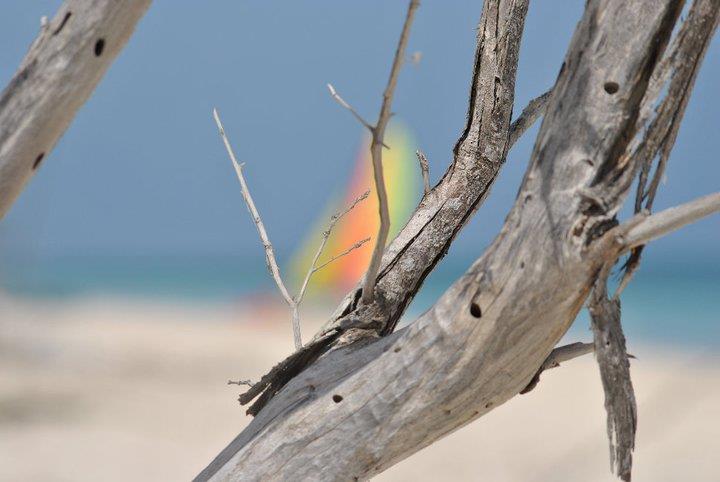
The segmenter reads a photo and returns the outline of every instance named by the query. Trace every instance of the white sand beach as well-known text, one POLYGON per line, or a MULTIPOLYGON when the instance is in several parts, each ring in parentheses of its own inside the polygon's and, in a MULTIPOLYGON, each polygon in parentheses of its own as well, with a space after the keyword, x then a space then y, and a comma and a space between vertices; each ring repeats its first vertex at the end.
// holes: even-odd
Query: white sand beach
MULTIPOLYGON (((228 304, 172 304, 168 302, 113 299, 47 302, 0 298, 0 481, 170 481, 191 479, 250 421, 236 401, 238 387, 225 385, 228 378, 256 378, 291 350, 289 326, 267 318, 283 319, 283 312, 263 313, 228 304)), ((458 481, 610 481, 602 390, 594 360, 590 355, 544 374, 538 387, 527 395, 519 396, 466 427, 395 466, 376 479, 383 481, 453 480, 458 481)), ((631 340, 631 350, 637 357, 632 366, 639 408, 639 424, 634 481, 720 481, 720 355, 645 345, 639 340, 631 340)), ((305 321, 305 333, 312 333, 312 323, 305 321)))

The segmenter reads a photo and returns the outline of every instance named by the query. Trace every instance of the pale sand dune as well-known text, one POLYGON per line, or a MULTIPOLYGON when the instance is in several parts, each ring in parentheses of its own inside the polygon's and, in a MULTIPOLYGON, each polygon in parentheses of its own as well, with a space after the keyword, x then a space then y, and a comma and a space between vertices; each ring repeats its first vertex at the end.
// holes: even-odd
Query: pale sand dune
MULTIPOLYGON (((0 299, 0 481, 170 481, 191 479, 249 420, 235 400, 239 389, 225 385, 227 378, 256 378, 291 349, 290 330, 285 324, 248 320, 247 310, 227 305, 203 306, 114 300, 41 304, 0 299)), ((580 481, 615 480, 609 475, 602 393, 594 359, 587 357, 546 373, 537 389, 510 402, 384 473, 377 481, 451 480, 518 481, 580 481)), ((640 416, 634 481, 720 481, 720 368, 717 354, 682 352, 634 344, 633 374, 638 395, 640 416)), ((271 316, 283 320, 283 311, 271 316)))

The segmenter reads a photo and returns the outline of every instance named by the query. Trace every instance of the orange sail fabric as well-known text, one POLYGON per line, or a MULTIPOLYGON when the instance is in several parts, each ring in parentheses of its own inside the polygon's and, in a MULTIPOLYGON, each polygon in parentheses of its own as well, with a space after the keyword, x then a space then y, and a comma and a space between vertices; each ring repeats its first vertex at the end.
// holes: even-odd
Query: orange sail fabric
MULTIPOLYGON (((361 247, 330 264, 314 274, 307 292, 318 295, 331 295, 350 290, 364 274, 369 264, 379 225, 378 202, 374 187, 373 173, 369 147, 371 138, 366 134, 361 144, 350 181, 346 189, 330 202, 321 219, 313 225, 306 241, 292 259, 291 270, 296 285, 300 283, 305 275, 329 221, 331 215, 343 209, 367 190, 371 190, 370 196, 342 218, 335 227, 318 264, 344 251, 367 236, 373 238, 361 247)), ((393 238, 406 223, 420 197, 420 172, 415 154, 415 142, 407 128, 395 120, 388 127, 385 137, 385 143, 390 149, 383 150, 383 163, 391 222, 389 240, 393 238)))

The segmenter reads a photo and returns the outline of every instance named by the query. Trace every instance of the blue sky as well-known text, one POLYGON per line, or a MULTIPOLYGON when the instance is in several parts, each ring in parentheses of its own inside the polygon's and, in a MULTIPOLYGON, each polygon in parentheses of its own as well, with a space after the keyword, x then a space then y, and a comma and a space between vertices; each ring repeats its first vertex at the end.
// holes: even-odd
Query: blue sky
MULTIPOLYGON (((217 105, 240 158, 245 161, 248 181, 281 259, 286 259, 333 193, 341 189, 351 172, 362 128, 329 98, 324 84, 330 82, 368 118, 375 118, 407 2, 374 0, 366 2, 246 0, 220 1, 156 0, 132 39, 0 227, 0 247, 6 255, 41 259, 62 256, 212 256, 245 255, 261 258, 257 237, 242 202, 236 180, 213 125, 211 109, 217 105)), ((423 1, 413 28, 409 50, 424 53, 419 67, 407 66, 401 73, 394 110, 412 129, 430 160, 432 180, 443 174, 465 117, 476 26, 481 7, 480 0, 423 1)), ((716 38, 704 62, 656 207, 666 207, 719 189, 720 47, 716 38)), ((528 100, 551 87, 584 3, 579 1, 532 2, 524 37, 517 83, 517 113, 528 100)), ((454 245, 450 255, 465 259, 478 255, 496 234, 514 198, 532 147, 535 129, 514 148, 489 199, 454 245)), ((53 16, 61 1, 4 0, 0 20, 0 83, 7 84, 38 30, 41 15, 53 16)), ((672 258, 718 259, 720 222, 715 216, 658 242, 648 252, 649 263, 661 264, 672 258)))

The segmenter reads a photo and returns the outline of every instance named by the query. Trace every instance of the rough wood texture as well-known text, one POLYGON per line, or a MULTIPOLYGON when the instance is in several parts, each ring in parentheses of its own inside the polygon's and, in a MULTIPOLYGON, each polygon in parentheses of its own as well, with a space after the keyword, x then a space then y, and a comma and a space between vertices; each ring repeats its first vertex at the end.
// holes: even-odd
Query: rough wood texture
POLYGON ((630 366, 626 348, 626 342, 621 323, 621 309, 620 300, 616 298, 608 298, 606 285, 611 266, 608 263, 597 281, 588 306, 592 321, 592 328, 594 336, 594 347, 605 395, 605 406, 607 414, 607 434, 609 443, 611 470, 625 482, 630 482, 632 469, 632 453, 634 449, 637 426, 637 408, 634 391, 630 375, 630 366))
MULTIPOLYGON (((325 328, 303 348, 276 366, 254 386, 239 398, 242 403, 247 403, 260 396, 247 412, 254 414, 293 377, 328 349, 363 336, 386 335, 394 330, 396 324, 430 272, 445 255, 455 237, 486 197, 510 149, 508 126, 512 112, 516 71, 521 37, 528 5, 528 0, 514 1, 487 0, 484 6, 478 30, 477 48, 473 65, 468 117, 464 130, 454 149, 454 159, 442 179, 423 199, 410 219, 385 251, 375 287, 375 296, 372 304, 362 304, 361 299, 363 281, 345 297, 325 328)), ((537 118, 545 104, 546 99, 535 103, 538 109, 531 109, 530 121, 537 118)), ((530 125, 524 122, 512 131, 514 140, 530 125)))
POLYGON ((150 5, 151 0, 67 0, 60 8, 54 19, 44 26, 28 52, 16 74, 0 96, 0 218, 3 217, 31 177, 50 153, 57 141, 67 128, 78 110, 89 97, 112 62, 130 37, 137 23, 150 5))
MULTIPOLYGON (((632 155, 631 142, 644 124, 641 114, 655 98, 646 95, 681 10, 683 2, 647 0, 590 0, 574 35, 551 97, 529 166, 516 201, 499 236, 477 262, 423 316, 404 329, 377 340, 363 336, 320 357, 309 355, 298 364, 312 363, 273 397, 245 430, 198 476, 197 480, 312 480, 366 479, 512 398, 527 386, 573 320, 589 294, 602 267, 628 249, 623 237, 636 223, 655 223, 654 217, 633 220, 633 225, 617 226, 616 217, 640 164, 632 155)), ((501 75, 485 97, 477 77, 484 66, 476 71, 471 98, 483 96, 485 104, 471 110, 469 125, 456 149, 456 159, 443 180, 429 195, 456 185, 469 186, 457 178, 493 178, 483 162, 507 149, 508 117, 497 101, 512 98, 501 75), (481 127, 473 121, 483 118, 481 127)), ((389 305, 380 311, 379 323, 348 300, 338 319, 352 312, 358 317, 353 326, 377 323, 381 335, 415 292, 405 286, 425 276, 413 277, 415 262, 424 269, 433 266, 424 252, 407 255, 417 239, 427 235, 415 216, 386 253, 388 262, 404 255, 406 267, 396 273, 387 264, 385 298, 389 305)), ((505 49, 486 45, 487 24, 495 20, 503 43, 522 29, 506 12, 520 2, 486 2, 481 27, 477 61, 506 67, 509 60, 497 61, 505 49)), ((459 228, 474 209, 463 204, 460 191, 433 208, 424 226, 454 225, 459 228), (442 210, 457 203, 456 210, 442 210)), ((453 237, 428 237, 438 243, 430 252, 440 254, 453 237)), ((468 196, 478 203, 490 182, 471 184, 480 197, 468 196)), ((338 337, 326 330, 319 336, 338 337)))
MULTIPOLYGON (((684 114, 699 69, 709 44, 707 40, 717 27, 719 19, 720 2, 712 0, 694 1, 689 11, 687 20, 683 24, 669 49, 669 53, 651 81, 650 91, 657 97, 663 87, 667 87, 668 93, 661 104, 654 109, 655 116, 644 137, 637 144, 634 156, 638 157, 641 166, 634 207, 636 214, 644 209, 651 212, 660 181, 662 178, 684 114), (648 187, 649 175, 656 157, 659 157, 653 177, 648 187)), ((617 292, 621 293, 638 267, 640 262, 643 246, 637 246, 625 264, 625 271, 617 292)), ((649 106, 642 115, 650 118, 651 112, 649 106)))

